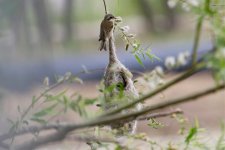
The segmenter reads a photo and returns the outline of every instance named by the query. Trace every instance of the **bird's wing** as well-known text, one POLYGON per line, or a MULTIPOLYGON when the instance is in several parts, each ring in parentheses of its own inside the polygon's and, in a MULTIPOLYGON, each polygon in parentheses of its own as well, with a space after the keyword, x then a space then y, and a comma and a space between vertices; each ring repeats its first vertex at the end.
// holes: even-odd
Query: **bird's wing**
POLYGON ((100 29, 99 41, 104 41, 105 39, 105 34, 103 28, 103 23, 101 23, 100 28, 100 29))

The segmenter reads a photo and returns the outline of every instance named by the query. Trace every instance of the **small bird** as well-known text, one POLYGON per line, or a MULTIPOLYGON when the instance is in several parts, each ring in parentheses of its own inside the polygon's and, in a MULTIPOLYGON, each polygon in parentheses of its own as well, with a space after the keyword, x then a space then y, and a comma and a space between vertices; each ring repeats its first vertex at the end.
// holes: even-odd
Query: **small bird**
POLYGON ((102 49, 107 50, 106 42, 107 42, 110 37, 112 37, 114 25, 114 20, 117 18, 115 17, 111 14, 106 14, 102 22, 101 21, 100 32, 99 41, 101 41, 100 50, 101 51, 102 49))

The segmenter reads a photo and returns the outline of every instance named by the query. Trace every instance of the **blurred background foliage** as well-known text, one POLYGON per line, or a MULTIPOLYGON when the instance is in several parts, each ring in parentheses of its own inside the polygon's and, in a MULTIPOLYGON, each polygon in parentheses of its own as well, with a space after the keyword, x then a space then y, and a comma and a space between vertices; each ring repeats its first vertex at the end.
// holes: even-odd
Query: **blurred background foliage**
MULTIPOLYGON (((9 50, 20 54, 20 51, 26 51, 22 54, 32 55, 32 53, 36 53, 35 48, 47 48, 47 51, 43 50, 42 54, 51 53, 52 48, 56 49, 60 46, 78 51, 88 45, 84 41, 88 40, 95 41, 98 37, 100 22, 104 14, 102 1, 84 0, 86 1, 78 0, 11 0, 0 0, 0 26, 1 38, 8 42, 4 45, 9 47, 8 54, 9 50)), ((152 1, 146 0, 136 0, 132 1, 128 0, 116 0, 115 2, 107 1, 110 12, 128 19, 135 24, 137 22, 136 26, 143 25, 145 28, 138 28, 144 31, 138 31, 146 36, 153 32, 157 33, 160 32, 166 33, 174 29, 177 24, 177 13, 180 11, 176 9, 170 9, 167 4, 167 0, 152 1)), ((91 42, 94 44, 97 42, 91 42)), ((90 45, 87 47, 90 49, 90 45)))

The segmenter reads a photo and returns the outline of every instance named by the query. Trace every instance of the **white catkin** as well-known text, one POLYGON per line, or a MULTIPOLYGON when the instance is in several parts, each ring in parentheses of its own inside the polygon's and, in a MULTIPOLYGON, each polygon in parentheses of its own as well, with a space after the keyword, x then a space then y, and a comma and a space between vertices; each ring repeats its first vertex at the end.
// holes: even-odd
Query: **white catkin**
POLYGON ((177 62, 179 65, 183 66, 187 65, 188 61, 186 56, 185 58, 185 55, 182 53, 181 53, 178 55, 177 62))
POLYGON ((163 75, 165 74, 163 68, 160 66, 156 66, 155 69, 156 73, 161 76, 165 76, 163 75))
POLYGON ((171 8, 177 7, 176 6, 178 2, 178 0, 168 0, 167 3, 167 5, 171 8))
POLYGON ((124 32, 128 32, 130 29, 130 27, 128 26, 124 26, 119 28, 124 32))
POLYGON ((188 2, 192 5, 196 7, 199 6, 199 0, 188 0, 188 2))
POLYGON ((176 61, 174 57, 172 56, 168 56, 170 57, 167 57, 165 61, 165 65, 168 70, 170 70, 174 68, 176 64, 176 61))

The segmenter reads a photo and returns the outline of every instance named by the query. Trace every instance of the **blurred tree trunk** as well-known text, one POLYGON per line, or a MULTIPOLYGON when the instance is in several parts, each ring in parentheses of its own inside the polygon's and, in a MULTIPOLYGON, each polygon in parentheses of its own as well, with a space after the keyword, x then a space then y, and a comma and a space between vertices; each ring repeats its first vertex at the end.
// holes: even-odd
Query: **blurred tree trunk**
POLYGON ((139 0, 139 4, 141 8, 141 10, 146 20, 147 28, 150 32, 151 31, 155 32, 155 24, 153 12, 148 0, 139 0))
POLYGON ((45 2, 45 0, 32 0, 33 10, 34 8, 34 14, 36 18, 37 26, 39 32, 40 38, 40 42, 44 45, 42 46, 47 46, 48 48, 51 47, 52 41, 52 31, 50 25, 50 24, 46 7, 45 2))
POLYGON ((165 29, 167 30, 171 30, 175 28, 177 22, 176 21, 176 16, 175 9, 170 8, 167 3, 168 0, 161 0, 162 7, 165 12, 165 17, 166 15, 165 22, 165 29))
POLYGON ((64 43, 67 43, 72 41, 73 39, 73 12, 74 0, 67 0, 65 1, 64 12, 64 43))
POLYGON ((31 39, 30 30, 27 18, 27 9, 26 0, 17 0, 16 2, 14 1, 8 2, 12 5, 15 5, 14 9, 12 10, 9 18, 11 26, 12 31, 14 35, 15 39, 16 46, 20 48, 24 48, 25 47, 29 49, 30 47, 31 49, 31 39))

